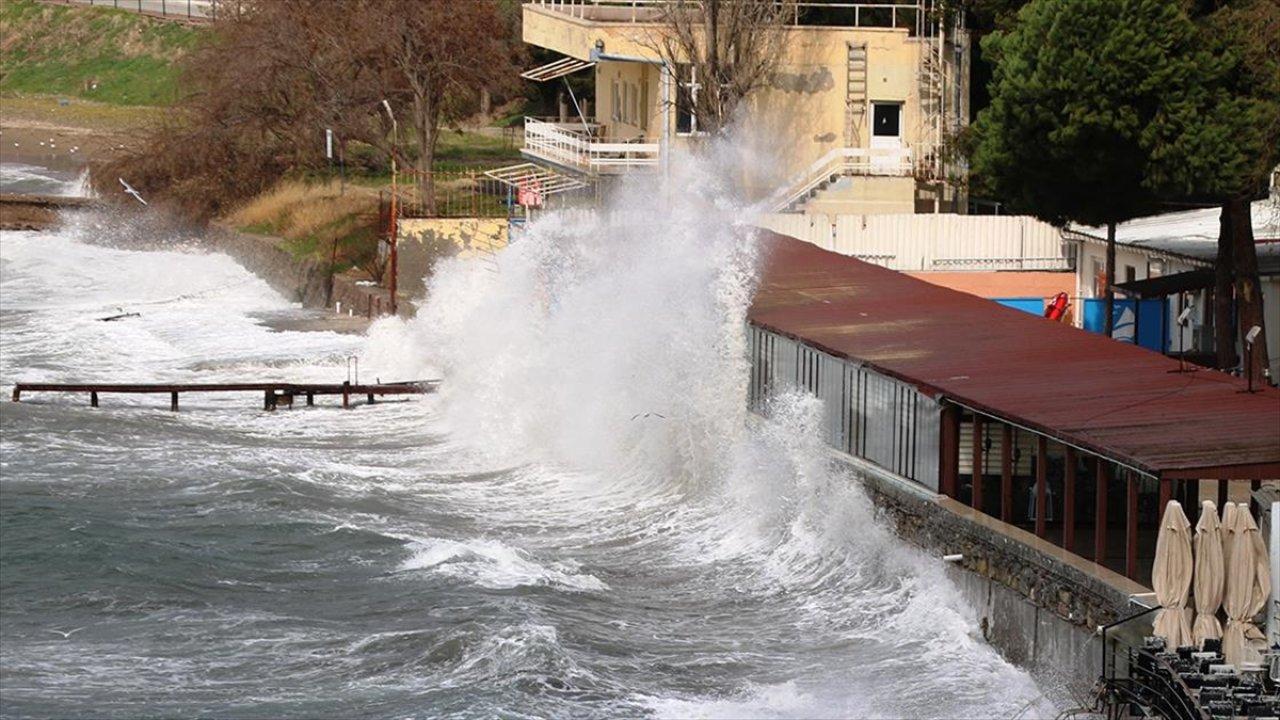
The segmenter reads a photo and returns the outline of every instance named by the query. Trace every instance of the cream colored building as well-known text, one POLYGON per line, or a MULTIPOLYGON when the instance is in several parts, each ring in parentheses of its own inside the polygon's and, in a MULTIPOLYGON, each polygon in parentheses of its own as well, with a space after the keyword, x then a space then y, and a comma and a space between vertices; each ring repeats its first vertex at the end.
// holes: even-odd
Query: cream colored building
MULTIPOLYGON (((795 2, 792 20, 785 29, 785 54, 766 88, 749 98, 739 137, 747 174, 746 187, 781 211, 867 214, 963 211, 964 199, 949 181, 963 175, 963 168, 942 158, 947 141, 967 122, 969 45, 967 33, 932 0, 815 3, 795 2)), ((576 101, 567 118, 526 118, 523 153, 531 161, 561 173, 598 182, 629 172, 659 172, 698 136, 697 120, 680 99, 699 90, 698 79, 688 65, 668 67, 655 49, 667 26, 660 22, 663 0, 532 0, 523 6, 524 42, 560 53, 564 58, 523 74, 530 79, 554 82, 573 72, 593 72, 595 83, 594 117, 576 101)))

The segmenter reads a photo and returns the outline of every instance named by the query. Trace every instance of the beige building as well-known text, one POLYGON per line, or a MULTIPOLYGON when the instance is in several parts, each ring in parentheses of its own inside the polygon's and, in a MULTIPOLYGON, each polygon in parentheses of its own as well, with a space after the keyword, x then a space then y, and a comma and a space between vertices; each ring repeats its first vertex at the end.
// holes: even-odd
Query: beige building
MULTIPOLYGON (((969 41, 963 26, 947 17, 936 0, 891 0, 872 3, 818 2, 796 2, 783 41, 785 54, 767 87, 749 98, 739 140, 747 169, 746 186, 781 211, 864 214, 963 211, 964 201, 951 181, 963 174, 963 166, 946 161, 943 149, 968 118, 969 41)), ((568 176, 600 182, 627 172, 658 172, 699 134, 697 120, 683 99, 699 91, 699 80, 689 65, 667 66, 655 49, 667 26, 660 22, 663 0, 532 0, 523 6, 524 42, 560 53, 564 58, 524 73, 525 78, 553 82, 573 72, 592 72, 595 80, 594 114, 575 98, 566 118, 526 118, 523 153, 532 162, 568 176)))

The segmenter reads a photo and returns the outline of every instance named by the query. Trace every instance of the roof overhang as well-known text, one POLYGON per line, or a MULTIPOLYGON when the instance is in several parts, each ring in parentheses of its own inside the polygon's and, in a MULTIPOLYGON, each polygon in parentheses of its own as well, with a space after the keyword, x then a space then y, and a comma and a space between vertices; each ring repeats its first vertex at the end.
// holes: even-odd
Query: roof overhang
POLYGON ((585 182, 533 163, 524 163, 486 171, 485 175, 516 189, 534 188, 544 196, 586 187, 585 182))
POLYGON ((560 78, 594 66, 595 62, 582 60, 570 57, 564 57, 558 60, 539 66, 521 73, 522 78, 539 82, 544 82, 560 78))
POLYGON ((1140 298, 1149 298, 1162 297, 1177 293, 1198 290, 1214 286, 1215 272, 1210 269, 1198 269, 1189 271, 1128 282, 1114 285, 1115 289, 1140 298))

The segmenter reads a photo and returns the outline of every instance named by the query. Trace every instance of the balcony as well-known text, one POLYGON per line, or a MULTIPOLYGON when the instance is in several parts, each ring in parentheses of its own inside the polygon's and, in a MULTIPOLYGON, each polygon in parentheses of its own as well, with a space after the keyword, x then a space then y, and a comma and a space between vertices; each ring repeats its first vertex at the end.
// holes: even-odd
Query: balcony
POLYGON ((659 157, 659 144, 638 140, 610 139, 605 134, 604 126, 594 123, 562 123, 526 117, 524 146, 521 151, 525 156, 584 173, 595 175, 619 174, 631 171, 656 168, 659 157))

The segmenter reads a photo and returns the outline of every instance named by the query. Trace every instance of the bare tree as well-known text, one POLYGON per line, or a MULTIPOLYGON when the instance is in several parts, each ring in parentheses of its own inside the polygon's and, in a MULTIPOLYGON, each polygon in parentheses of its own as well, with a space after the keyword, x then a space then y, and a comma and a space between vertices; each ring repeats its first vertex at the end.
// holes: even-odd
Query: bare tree
POLYGON ((688 110, 696 120, 697 130, 715 136, 727 130, 743 100, 769 83, 781 56, 787 18, 791 16, 793 2, 773 0, 669 0, 661 9, 661 28, 645 41, 675 73, 677 82, 677 106, 688 110))
POLYGON ((378 39, 377 63, 383 70, 383 88, 400 121, 406 121, 417 149, 413 163, 419 182, 419 199, 431 213, 434 209, 434 185, 431 172, 442 125, 460 116, 468 102, 476 100, 484 89, 493 92, 513 85, 517 76, 514 65, 520 44, 511 42, 509 26, 495 0, 467 0, 461 3, 450 0, 365 0, 361 17, 367 36, 378 39))

